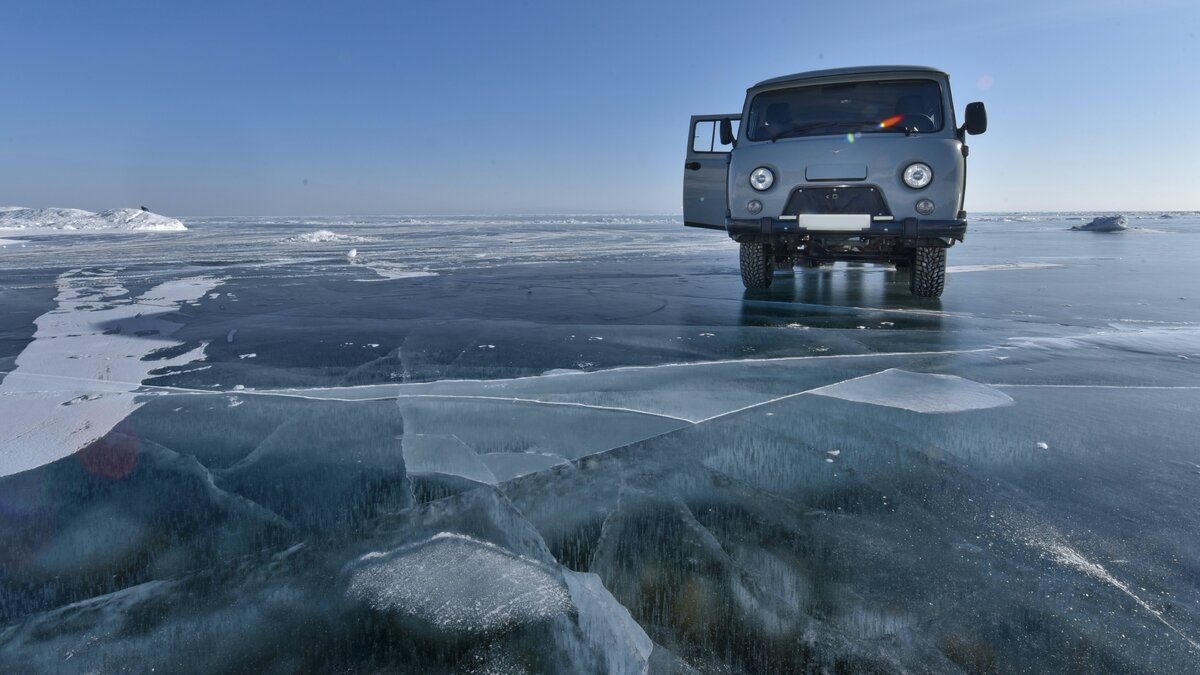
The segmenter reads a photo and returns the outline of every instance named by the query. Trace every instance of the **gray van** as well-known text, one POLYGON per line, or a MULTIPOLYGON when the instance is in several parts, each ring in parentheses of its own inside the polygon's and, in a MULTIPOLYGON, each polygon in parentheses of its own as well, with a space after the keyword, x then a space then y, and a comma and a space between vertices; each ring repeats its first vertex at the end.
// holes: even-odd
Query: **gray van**
POLYGON ((763 81, 749 88, 741 114, 692 116, 684 176, 684 221, 687 226, 725 230, 740 246, 740 267, 744 285, 752 290, 769 287, 777 267, 816 266, 837 261, 888 263, 910 270, 910 291, 918 297, 939 297, 944 289, 947 248, 964 239, 968 221, 963 207, 968 149, 964 136, 986 132, 987 118, 983 102, 967 104, 963 126, 957 126, 947 73, 923 66, 872 66, 806 72, 763 81))

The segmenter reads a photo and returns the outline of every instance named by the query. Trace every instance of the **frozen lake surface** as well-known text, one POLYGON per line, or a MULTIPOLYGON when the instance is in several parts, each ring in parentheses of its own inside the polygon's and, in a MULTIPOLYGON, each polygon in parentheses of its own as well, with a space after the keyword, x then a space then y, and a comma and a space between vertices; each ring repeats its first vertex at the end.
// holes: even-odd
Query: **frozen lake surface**
POLYGON ((941 300, 912 299, 904 276, 887 267, 845 265, 778 275, 767 292, 742 289, 735 245, 719 232, 688 230, 672 216, 431 217, 186 219, 183 233, 3 232, 0 255, 0 671, 468 672, 763 673, 828 672, 1196 672, 1200 653, 1200 277, 1200 215, 1136 214, 1121 234, 1068 231, 1092 214, 987 215, 974 219, 966 243, 951 249, 948 286, 941 300))

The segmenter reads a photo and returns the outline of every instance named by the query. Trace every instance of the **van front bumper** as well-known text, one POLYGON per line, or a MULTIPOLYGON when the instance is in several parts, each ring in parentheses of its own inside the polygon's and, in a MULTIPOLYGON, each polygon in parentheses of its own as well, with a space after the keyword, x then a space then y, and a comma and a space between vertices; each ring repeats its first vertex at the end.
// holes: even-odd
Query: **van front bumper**
POLYGON ((726 230, 730 237, 740 242, 770 241, 779 238, 798 238, 806 236, 833 237, 881 237, 915 241, 926 239, 951 239, 963 242, 967 226, 967 219, 937 220, 910 218, 898 220, 872 220, 867 228, 838 230, 828 228, 812 229, 804 227, 797 218, 785 219, 766 217, 752 220, 726 219, 726 230))

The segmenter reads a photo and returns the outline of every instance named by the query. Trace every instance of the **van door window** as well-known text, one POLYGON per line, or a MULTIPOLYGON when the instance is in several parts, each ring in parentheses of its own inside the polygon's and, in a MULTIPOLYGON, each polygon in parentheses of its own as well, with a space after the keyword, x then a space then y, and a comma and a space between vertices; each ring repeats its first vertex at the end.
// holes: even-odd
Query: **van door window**
MULTIPOLYGON (((719 128, 719 121, 713 120, 702 120, 695 123, 692 134, 692 152, 721 153, 732 151, 733 146, 721 143, 719 128)), ((740 124, 740 120, 732 120, 734 138, 736 138, 740 124)))

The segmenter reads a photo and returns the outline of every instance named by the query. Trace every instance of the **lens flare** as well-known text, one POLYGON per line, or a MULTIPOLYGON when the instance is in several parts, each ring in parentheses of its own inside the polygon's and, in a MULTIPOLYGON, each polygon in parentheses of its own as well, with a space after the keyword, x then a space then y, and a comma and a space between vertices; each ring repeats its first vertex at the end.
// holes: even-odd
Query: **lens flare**
POLYGON ((903 119, 903 115, 894 115, 882 121, 879 125, 880 128, 887 128, 893 126, 897 124, 903 119))
POLYGON ((87 471, 94 476, 111 480, 121 480, 133 472, 137 465, 140 451, 140 439, 136 436, 110 432, 109 434, 79 451, 75 455, 87 471))

